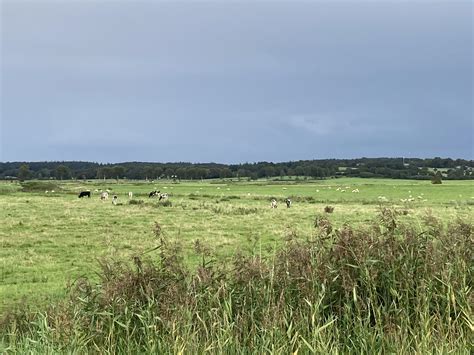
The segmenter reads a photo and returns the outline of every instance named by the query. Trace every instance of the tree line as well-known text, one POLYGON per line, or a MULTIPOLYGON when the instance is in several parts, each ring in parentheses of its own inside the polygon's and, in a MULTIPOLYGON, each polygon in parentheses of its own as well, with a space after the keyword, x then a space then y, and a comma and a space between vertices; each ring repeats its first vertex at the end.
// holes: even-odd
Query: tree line
POLYGON ((190 163, 186 162, 166 163, 129 162, 113 164, 105 164, 92 162, 74 161, 40 162, 0 162, 0 179, 56 179, 60 180, 73 179, 135 179, 139 180, 174 179, 206 179, 227 178, 250 179, 268 178, 281 179, 288 177, 317 179, 346 176, 351 177, 375 178, 414 179, 431 179, 435 174, 442 175, 443 179, 474 179, 474 160, 469 160, 434 157, 429 159, 411 158, 374 158, 306 160, 274 163, 270 162, 264 162, 233 164, 203 163, 190 163))

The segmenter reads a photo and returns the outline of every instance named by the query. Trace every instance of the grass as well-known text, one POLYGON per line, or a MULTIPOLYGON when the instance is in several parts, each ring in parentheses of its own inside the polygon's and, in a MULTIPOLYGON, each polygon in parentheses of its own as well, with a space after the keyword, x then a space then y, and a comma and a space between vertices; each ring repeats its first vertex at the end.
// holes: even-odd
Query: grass
MULTIPOLYGON (((252 325, 252 318, 244 320, 251 331, 247 340, 235 335, 237 320, 231 311, 245 300, 247 290, 262 288, 261 293, 253 294, 251 299, 268 306, 266 312, 273 312, 277 295, 293 290, 282 286, 275 288, 274 283, 296 281, 271 278, 282 260, 295 261, 292 253, 313 248, 314 237, 323 234, 335 243, 344 241, 336 233, 350 228, 359 240, 369 236, 372 244, 349 246, 358 249, 384 249, 377 240, 388 242, 384 230, 390 230, 390 221, 396 219, 395 234, 401 249, 410 229, 422 233, 430 231, 431 239, 416 239, 410 253, 415 252, 415 246, 432 249, 447 258, 443 243, 449 245, 458 219, 467 225, 472 224, 473 183, 468 181, 447 181, 435 186, 426 181, 370 179, 334 179, 313 181, 240 181, 184 182, 62 181, 54 193, 31 189, 27 192, 18 184, 4 183, 0 184, 0 285, 1 313, 11 315, 15 304, 27 303, 30 314, 19 313, 18 324, 26 317, 38 326, 27 329, 46 335, 38 340, 38 351, 58 351, 61 342, 51 336, 61 309, 66 313, 74 310, 64 305, 64 299, 77 296, 78 280, 85 280, 92 293, 78 295, 97 313, 87 313, 85 309, 76 309, 88 322, 97 321, 118 343, 87 340, 89 336, 80 326, 84 320, 67 317, 74 325, 74 332, 84 338, 67 339, 85 352, 95 341, 99 352, 118 350, 125 353, 129 345, 134 351, 204 352, 207 346, 213 352, 237 350, 255 345, 261 352, 318 351, 347 351, 352 340, 356 349, 393 351, 400 340, 401 349, 421 351, 428 349, 463 350, 467 344, 466 325, 471 321, 468 307, 471 287, 467 280, 451 283, 462 271, 466 277, 472 270, 452 259, 436 274, 427 273, 419 287, 437 290, 423 296, 431 299, 421 299, 416 309, 396 308, 388 314, 402 313, 391 340, 385 337, 386 328, 373 328, 366 313, 372 306, 363 302, 377 294, 376 300, 394 293, 407 292, 405 301, 413 299, 412 276, 388 280, 386 289, 380 294, 370 275, 373 269, 390 272, 389 266, 378 264, 385 254, 364 254, 362 260, 345 259, 348 265, 327 263, 335 273, 327 280, 312 278, 319 286, 293 305, 285 301, 278 314, 282 318, 252 325), (144 260, 153 276, 163 271, 158 246, 163 238, 179 250, 179 270, 185 277, 177 285, 188 293, 191 279, 205 279, 208 271, 220 276, 209 290, 195 295, 205 302, 196 314, 196 308, 186 308, 181 321, 176 318, 165 324, 157 323, 153 309, 159 301, 145 293, 146 303, 126 314, 93 303, 104 295, 98 291, 110 282, 104 275, 116 275, 121 281, 135 272, 137 266, 115 261, 144 260), (337 271, 346 270, 361 284, 347 294, 340 290, 338 307, 350 307, 335 318, 334 304, 321 302, 323 283, 327 294, 330 280, 340 282, 337 271), (132 334, 125 334, 120 324, 137 321, 137 317, 147 325, 167 330, 152 341, 154 345, 145 345, 132 334), (257 284, 235 287, 237 280, 221 275, 252 275, 261 268, 267 271, 258 273, 257 284), (100 201, 97 189, 109 189, 119 197, 119 205, 100 201), (148 192, 157 189, 170 194, 169 205, 148 198, 148 192), (440 307, 457 307, 456 319, 450 320, 440 311, 440 307), (78 191, 92 190, 92 198, 77 199, 78 191), (453 295, 463 304, 437 302, 453 295), (427 318, 417 318, 416 328, 409 320, 418 311, 427 318), (280 200, 278 209, 269 209, 271 197, 280 200), (293 203, 289 210, 284 206, 283 199, 291 195, 293 203), (240 266, 241 272, 223 271, 229 265, 240 266), (380 224, 384 229, 376 233, 366 227, 380 224), (211 269, 203 268, 203 258, 215 265, 211 269), (127 191, 133 191, 135 203, 129 203, 127 191), (326 206, 334 207, 332 214, 323 213, 326 206), (381 207, 393 206, 397 212, 390 208, 383 215, 381 207), (366 294, 359 294, 358 287, 366 287, 366 294), (219 285, 225 287, 226 293, 220 296, 219 285), (53 304, 53 310, 44 311, 47 304, 53 304), (203 333, 194 324, 207 327, 203 333), (315 325, 311 328, 303 327, 304 322, 315 325), (212 323, 219 324, 218 330, 213 330, 212 323), (361 338, 350 337, 349 330, 361 338), (157 222, 161 235, 155 234, 157 222), (440 334, 447 338, 444 346, 440 334), (414 201, 404 202, 411 195, 414 201)), ((9 348, 22 353, 24 334, 20 332, 18 345, 8 339, 9 348)), ((328 259, 331 251, 325 248, 312 251, 314 256, 328 259)), ((388 305, 377 303, 376 311, 382 315, 389 311, 388 305)), ((149 333, 134 323, 141 340, 149 333)), ((304 266, 312 265, 318 260, 310 258, 304 266)), ((411 258, 404 267, 415 267, 411 258)), ((247 310, 262 312, 261 307, 247 310)))
POLYGON ((210 245, 220 258, 230 258, 236 251, 250 247, 249 239, 256 239, 264 252, 273 250, 289 228, 302 235, 310 235, 315 213, 322 211, 329 204, 335 208, 332 218, 335 224, 362 224, 372 217, 380 202, 379 196, 385 196, 389 202, 411 212, 404 218, 415 222, 429 210, 434 214, 446 220, 460 216, 471 217, 472 185, 469 181, 450 181, 438 186, 422 181, 347 179, 310 182, 267 184, 263 181, 249 182, 187 182, 176 184, 166 180, 157 184, 141 182, 94 181, 90 182, 63 182, 54 194, 43 192, 21 192, 20 187, 9 183, 1 184, 0 217, 3 222, 0 227, 0 290, 1 308, 24 297, 63 296, 66 283, 80 276, 93 276, 96 271, 96 259, 103 257, 126 258, 154 248, 156 241, 150 231, 156 220, 160 223, 170 239, 180 240, 184 246, 187 262, 194 265, 197 261, 191 254, 194 241, 198 239, 210 245), (155 189, 169 192, 171 207, 162 206, 155 200, 148 198, 148 192, 155 189), (119 207, 99 200, 99 193, 93 190, 107 188, 119 196, 119 207), (77 192, 87 189, 93 192, 92 198, 77 199, 77 192), (287 210, 282 200, 289 195, 293 197, 293 207, 287 210), (281 201, 276 210, 269 209, 269 200, 274 197, 281 201), (143 200, 142 204, 128 204, 128 191, 134 191, 134 201, 143 200), (411 195, 417 200, 403 204, 400 200, 411 195), (358 188, 360 193, 348 192, 358 188), (347 192, 336 191, 339 187, 347 192))
POLYGON ((474 245, 472 224, 461 220, 446 222, 428 215, 420 226, 398 220, 403 213, 393 208, 380 207, 376 217, 363 227, 355 229, 347 225, 339 228, 328 228, 332 223, 327 214, 317 219, 312 233, 302 238, 293 232, 287 234, 284 242, 272 253, 265 255, 260 253, 238 254, 229 262, 220 261, 202 242, 195 242, 194 253, 200 256, 201 262, 197 268, 190 268, 185 261, 181 245, 165 238, 160 224, 154 224, 154 234, 158 244, 154 254, 145 258, 133 257, 133 263, 105 258, 100 263, 99 281, 79 278, 63 301, 55 303, 41 312, 32 312, 24 308, 7 312, 0 324, 5 352, 36 351, 40 352, 183 353, 250 353, 310 353, 361 352, 366 353, 407 352, 468 353, 472 334, 471 306, 473 299, 470 289, 474 245))

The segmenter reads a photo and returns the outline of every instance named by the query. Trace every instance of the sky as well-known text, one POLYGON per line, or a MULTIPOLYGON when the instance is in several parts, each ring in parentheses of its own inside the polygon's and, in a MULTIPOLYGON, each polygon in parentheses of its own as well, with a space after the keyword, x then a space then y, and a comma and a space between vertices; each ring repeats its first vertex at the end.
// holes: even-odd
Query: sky
POLYGON ((129 161, 170 162, 174 161, 231 163, 336 158, 379 157, 444 157, 474 159, 473 136, 473 1, 355 1, 112 1, 108 0, 44 1, 0 0, 1 39, 0 104, 0 161, 37 161, 80 160, 111 163, 129 161))

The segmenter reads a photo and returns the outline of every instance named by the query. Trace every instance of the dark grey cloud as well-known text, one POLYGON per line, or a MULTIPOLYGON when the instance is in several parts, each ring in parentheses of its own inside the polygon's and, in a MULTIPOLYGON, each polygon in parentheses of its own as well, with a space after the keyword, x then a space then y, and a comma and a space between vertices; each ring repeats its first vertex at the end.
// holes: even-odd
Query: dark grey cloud
POLYGON ((444 156, 473 158, 473 66, 472 3, 468 1, 450 2, 361 2, 191 2, 125 1, 29 2, 8 0, 1 3, 2 42, 1 55, 1 143, 0 160, 67 160, 122 161, 127 160, 236 162, 266 160, 276 161, 332 157, 381 156, 444 156))

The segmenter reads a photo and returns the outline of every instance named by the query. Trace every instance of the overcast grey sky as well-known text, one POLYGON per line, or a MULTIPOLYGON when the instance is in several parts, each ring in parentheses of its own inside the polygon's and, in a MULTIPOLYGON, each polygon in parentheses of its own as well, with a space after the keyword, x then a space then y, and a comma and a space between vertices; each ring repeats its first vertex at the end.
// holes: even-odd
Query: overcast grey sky
POLYGON ((469 1, 213 1, 38 1, 1 0, 1 134, 0 161, 34 160, 145 161, 239 162, 391 156, 473 158, 473 3, 469 1))

